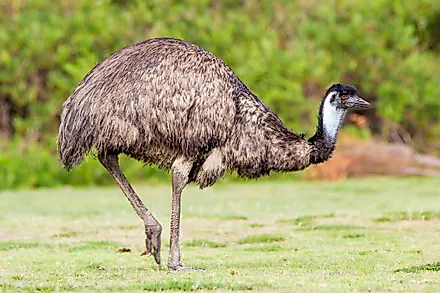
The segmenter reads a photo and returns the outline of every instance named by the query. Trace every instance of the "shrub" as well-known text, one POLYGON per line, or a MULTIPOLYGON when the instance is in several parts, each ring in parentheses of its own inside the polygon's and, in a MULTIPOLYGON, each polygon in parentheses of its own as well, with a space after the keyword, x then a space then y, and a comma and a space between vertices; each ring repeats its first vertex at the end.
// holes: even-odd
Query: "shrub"
MULTIPOLYGON (((284 1, 200 1, 142 0, 120 1, 53 1, 43 0, 21 1, 13 0, 0 5, 0 104, 4 117, 0 121, 0 137, 10 137, 17 149, 27 148, 33 157, 39 157, 33 163, 38 170, 51 170, 46 179, 31 183, 33 179, 23 185, 38 186, 51 185, 52 176, 67 176, 56 167, 54 138, 57 132, 61 105, 76 85, 93 66, 107 55, 123 46, 155 36, 171 36, 188 40, 209 50, 224 60, 256 94, 262 98, 289 126, 299 132, 310 132, 314 130, 318 100, 327 86, 334 82, 352 83, 358 86, 367 99, 374 102, 376 114, 383 123, 378 133, 386 136, 396 124, 410 133, 419 150, 432 151, 440 134, 440 86, 439 64, 440 44, 440 2, 435 0, 407 1, 394 1, 378 0, 363 2, 348 0, 329 2, 313 0, 284 1), (24 146, 28 143, 39 146, 24 146)), ((16 182, 22 175, 19 167, 27 155, 17 154, 15 148, 5 148, 9 150, 1 158, 11 174, 7 174, 9 182, 16 182)), ((77 178, 78 182, 98 184, 107 182, 94 162, 69 175, 77 178)), ((7 183, 9 187, 23 184, 7 183)), ((72 181, 62 178, 61 182, 72 181)))

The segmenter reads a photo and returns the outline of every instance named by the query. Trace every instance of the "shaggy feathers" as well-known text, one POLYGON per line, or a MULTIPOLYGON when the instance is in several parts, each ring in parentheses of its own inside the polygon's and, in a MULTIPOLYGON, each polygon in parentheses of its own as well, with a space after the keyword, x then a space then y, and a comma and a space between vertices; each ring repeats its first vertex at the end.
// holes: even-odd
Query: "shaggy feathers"
POLYGON ((63 105, 58 141, 60 159, 65 168, 70 169, 79 164, 84 156, 95 150, 99 153, 122 153, 148 164, 155 164, 169 169, 177 158, 185 157, 194 162, 189 179, 204 187, 211 185, 227 169, 236 170, 241 177, 257 178, 272 171, 293 171, 303 169, 312 163, 317 163, 328 159, 334 147, 334 143, 328 141, 322 131, 322 116, 321 112, 317 132, 310 142, 286 128, 278 117, 255 95, 246 87, 225 63, 207 51, 184 41, 166 38, 157 38, 138 43, 124 48, 110 55, 91 70, 63 105))

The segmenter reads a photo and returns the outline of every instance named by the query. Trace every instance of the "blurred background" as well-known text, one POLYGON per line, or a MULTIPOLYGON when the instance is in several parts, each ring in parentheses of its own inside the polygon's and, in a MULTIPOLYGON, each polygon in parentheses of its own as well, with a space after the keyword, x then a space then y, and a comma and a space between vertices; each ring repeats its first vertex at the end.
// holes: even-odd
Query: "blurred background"
MULTIPOLYGON (((336 82, 355 85, 373 106, 371 110, 348 113, 334 159, 300 174, 274 176, 271 180, 285 176, 290 178, 335 180, 355 176, 386 175, 407 175, 440 176, 440 170, 440 62, 440 0, 404 1, 373 0, 367 1, 348 0, 332 1, 298 0, 259 1, 255 0, 174 0, 104 0, 98 1, 0 0, 0 189, 30 188, 69 185, 102 185, 112 183, 112 179, 94 158, 90 158, 74 171, 69 173, 60 168, 56 150, 56 138, 62 104, 90 69, 110 53, 132 43, 159 36, 181 38, 205 48, 224 60, 245 83, 268 105, 276 112, 289 128, 312 135, 316 126, 318 105, 327 87, 336 82)), ((122 166, 130 180, 152 183, 169 180, 166 172, 124 158, 122 166)), ((226 180, 235 180, 233 175, 226 180)))

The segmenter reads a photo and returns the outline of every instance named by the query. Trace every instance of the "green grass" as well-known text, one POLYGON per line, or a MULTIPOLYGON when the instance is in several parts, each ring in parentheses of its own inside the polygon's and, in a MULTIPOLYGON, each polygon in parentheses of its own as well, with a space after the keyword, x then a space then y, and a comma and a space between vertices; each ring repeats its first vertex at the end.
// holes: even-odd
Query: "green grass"
MULTIPOLYGON (((246 184, 223 184, 201 191, 191 186, 184 191, 181 239, 183 260, 186 265, 205 267, 206 271, 184 272, 169 272, 164 268, 158 271, 151 257, 140 257, 144 243, 143 225, 118 188, 61 189, 9 192, 0 193, 0 292, 106 291, 231 291, 360 292, 437 292, 440 287, 439 257, 440 253, 439 217, 440 209, 440 181, 436 179, 407 178, 403 179, 388 179, 384 178, 338 182, 257 182, 246 184), (123 247, 127 252, 117 253, 123 247)), ((137 190, 148 207, 163 224, 162 258, 166 266, 169 244, 170 186, 149 187, 137 186, 137 190)))
POLYGON ((414 220, 425 220, 440 219, 440 211, 414 211, 408 210, 410 211, 403 211, 389 212, 382 216, 373 220, 380 222, 393 222, 397 221, 414 220))
POLYGON ((245 244, 262 243, 266 243, 275 242, 284 241, 284 238, 282 236, 274 235, 263 234, 259 235, 250 235, 246 237, 239 240, 238 239, 238 244, 245 244))
POLYGON ((212 241, 204 240, 200 240, 194 239, 194 240, 187 242, 184 243, 184 246, 193 247, 204 247, 219 248, 226 247, 226 244, 224 243, 220 243, 212 241))
POLYGON ((418 266, 414 266, 406 268, 399 269, 394 272, 416 273, 422 271, 440 271, 440 262, 435 262, 437 263, 431 263, 418 266))

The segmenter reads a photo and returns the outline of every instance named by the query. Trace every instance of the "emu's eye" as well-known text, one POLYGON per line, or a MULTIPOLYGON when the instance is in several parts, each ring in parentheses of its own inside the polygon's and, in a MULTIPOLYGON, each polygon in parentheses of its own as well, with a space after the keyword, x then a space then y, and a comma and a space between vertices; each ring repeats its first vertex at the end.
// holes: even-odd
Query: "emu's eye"
POLYGON ((341 98, 343 100, 344 100, 348 97, 346 95, 342 95, 341 98))

